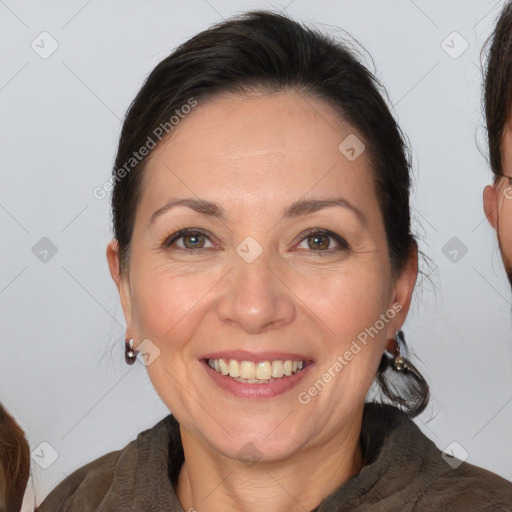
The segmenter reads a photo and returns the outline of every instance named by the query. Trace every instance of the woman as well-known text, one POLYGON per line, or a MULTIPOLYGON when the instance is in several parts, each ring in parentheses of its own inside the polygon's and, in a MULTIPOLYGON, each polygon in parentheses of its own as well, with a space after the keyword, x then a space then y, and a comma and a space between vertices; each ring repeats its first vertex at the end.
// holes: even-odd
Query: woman
POLYGON ((374 78, 345 47, 281 15, 256 11, 224 22, 188 40, 154 69, 130 107, 122 131, 112 179, 114 238, 106 250, 110 269, 119 291, 126 322, 126 362, 133 363, 139 352, 154 386, 172 413, 121 450, 103 456, 66 478, 42 504, 40 511, 164 510, 169 511, 343 511, 511 510, 512 484, 494 474, 443 456, 410 420, 428 404, 428 386, 410 361, 399 352, 405 345, 400 329, 406 318, 417 274, 417 247, 410 230, 409 167, 402 135, 381 96, 374 78), (364 402, 375 378, 395 406, 364 402))

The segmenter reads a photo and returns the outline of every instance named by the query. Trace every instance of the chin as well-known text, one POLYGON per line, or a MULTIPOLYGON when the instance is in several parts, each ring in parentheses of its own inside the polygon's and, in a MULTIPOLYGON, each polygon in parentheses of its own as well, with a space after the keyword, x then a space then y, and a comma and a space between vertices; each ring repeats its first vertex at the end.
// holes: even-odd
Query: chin
POLYGON ((236 444, 237 448, 233 450, 233 444, 226 446, 228 452, 224 454, 233 459, 242 462, 247 465, 252 465, 256 463, 275 462, 288 458, 298 451, 299 447, 294 445, 297 444, 289 439, 279 441, 275 443, 271 443, 264 439, 251 441, 249 440, 241 440, 236 444))
POLYGON ((231 432, 232 436, 226 435, 226 432, 220 432, 216 435, 211 436, 207 434, 210 444, 221 454, 231 459, 240 461, 250 465, 256 462, 273 462, 285 459, 300 450, 305 443, 306 432, 302 429, 294 432, 289 424, 285 432, 278 428, 273 431, 266 425, 255 425, 249 431, 241 430, 231 432))

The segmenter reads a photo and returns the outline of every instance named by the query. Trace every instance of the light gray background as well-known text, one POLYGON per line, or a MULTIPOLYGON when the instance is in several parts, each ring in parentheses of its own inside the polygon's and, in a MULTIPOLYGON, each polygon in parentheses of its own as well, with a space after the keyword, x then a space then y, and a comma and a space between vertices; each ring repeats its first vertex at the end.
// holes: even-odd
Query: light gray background
MULTIPOLYGON (((46 470, 33 461, 33 474, 38 502, 71 471, 106 452, 118 449, 168 413, 154 391, 142 363, 127 368, 123 360, 124 323, 117 293, 108 271, 104 250, 111 236, 108 198, 96 201, 91 191, 109 178, 122 117, 148 72, 177 45, 212 23, 249 8, 274 8, 333 32, 342 27, 359 40, 374 58, 377 75, 386 87, 400 124, 410 140, 414 158, 415 185, 412 197, 421 250, 434 261, 431 268, 421 264, 431 278, 419 282, 412 312, 405 326, 407 340, 421 360, 419 366, 432 386, 432 404, 416 422, 442 450, 455 440, 469 455, 469 461, 512 479, 512 337, 510 293, 495 240, 482 212, 481 191, 490 178, 487 163, 476 143, 485 151, 481 103, 480 49, 503 2, 499 1, 308 1, 258 2, 218 0, 166 1, 72 1, 48 2, 0 0, 0 39, 3 59, 0 68, 0 128, 1 160, 0 221, 2 230, 0 288, 1 331, 0 370, 0 398, 22 425, 43 466, 52 461, 52 447, 59 456, 46 470), (469 48, 455 60, 440 45, 455 30, 469 43, 469 48), (46 30, 60 46, 45 60, 30 46, 46 30), (42 237, 48 237, 59 251, 44 264, 31 250, 42 237), (467 247, 467 253, 455 263, 442 253, 444 245, 455 236, 467 247)), ((455 50, 463 47, 454 39, 455 50)))

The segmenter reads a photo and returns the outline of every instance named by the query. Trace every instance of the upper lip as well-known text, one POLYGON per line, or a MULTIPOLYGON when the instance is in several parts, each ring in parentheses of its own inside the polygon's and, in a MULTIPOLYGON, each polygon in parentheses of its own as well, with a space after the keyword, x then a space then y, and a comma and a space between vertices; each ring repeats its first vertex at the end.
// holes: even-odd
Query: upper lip
POLYGON ((249 361, 256 362, 282 360, 303 361, 307 362, 312 361, 312 358, 303 354, 284 352, 267 351, 255 353, 242 350, 226 350, 224 351, 219 351, 208 353, 200 357, 200 359, 223 359, 228 360, 233 359, 239 361, 249 361))

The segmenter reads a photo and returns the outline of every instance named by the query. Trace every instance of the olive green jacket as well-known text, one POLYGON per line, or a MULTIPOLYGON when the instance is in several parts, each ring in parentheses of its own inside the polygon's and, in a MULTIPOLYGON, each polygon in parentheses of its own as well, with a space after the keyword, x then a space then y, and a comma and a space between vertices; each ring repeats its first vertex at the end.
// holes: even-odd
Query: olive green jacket
MULTIPOLYGON (((459 461, 441 452, 404 413, 390 406, 373 404, 366 404, 360 438, 365 464, 360 473, 350 479, 329 495, 312 512, 477 512, 512 512, 512 483, 490 472, 459 461)), ((39 512, 133 511, 184 512, 173 488, 184 460, 179 425, 173 416, 169 415, 150 429, 143 432, 123 449, 106 454, 74 472, 54 489, 39 508, 39 512)))

